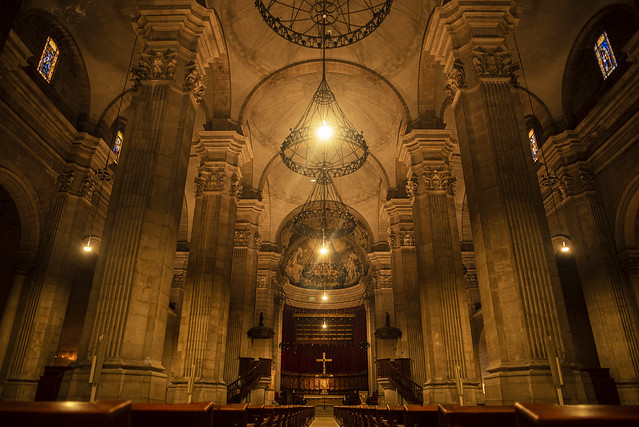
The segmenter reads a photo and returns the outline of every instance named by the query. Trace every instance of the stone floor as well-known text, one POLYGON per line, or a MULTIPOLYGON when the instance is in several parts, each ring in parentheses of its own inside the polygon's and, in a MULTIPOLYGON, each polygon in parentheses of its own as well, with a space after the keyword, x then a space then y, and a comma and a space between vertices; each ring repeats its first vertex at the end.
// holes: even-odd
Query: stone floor
POLYGON ((339 424, 337 423, 332 415, 316 415, 310 427, 339 427, 339 424))

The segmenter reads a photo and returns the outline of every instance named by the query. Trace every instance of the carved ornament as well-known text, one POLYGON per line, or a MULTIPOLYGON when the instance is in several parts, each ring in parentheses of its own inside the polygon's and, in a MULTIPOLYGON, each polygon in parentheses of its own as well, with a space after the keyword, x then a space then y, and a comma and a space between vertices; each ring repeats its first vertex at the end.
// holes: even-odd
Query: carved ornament
POLYGON ((458 60, 454 62, 452 70, 448 73, 447 78, 447 83, 445 87, 445 92, 450 98, 454 98, 459 89, 467 87, 466 86, 465 72, 462 61, 458 60))
POLYGON ((132 80, 136 87, 140 85, 142 80, 173 80, 177 62, 177 55, 174 49, 156 50, 146 47, 140 57, 137 66, 132 67, 132 80))
POLYGON ((484 50, 478 50, 473 53, 473 65, 477 78, 492 77, 504 77, 514 79, 515 77, 515 73, 519 68, 519 64, 513 64, 510 52, 503 50, 488 51, 484 50))
POLYGON ((215 170, 199 169, 198 175, 195 179, 196 192, 196 196, 201 196, 206 192, 221 191, 224 189, 225 173, 224 167, 215 170))
POLYGON ((186 66, 185 81, 184 79, 183 89, 186 91, 191 93, 196 103, 201 103, 203 99, 203 96, 206 90, 206 86, 202 81, 203 77, 201 73, 199 72, 195 63, 191 63, 186 66))
POLYGON ((454 188, 456 180, 455 178, 451 176, 450 168, 425 168, 423 175, 425 185, 424 190, 429 191, 438 191, 442 190, 447 191, 450 195, 454 194, 454 188))
POLYGON ((57 178, 57 186, 59 192, 68 192, 71 188, 73 182, 75 178, 75 173, 72 169, 67 169, 62 172, 57 178))

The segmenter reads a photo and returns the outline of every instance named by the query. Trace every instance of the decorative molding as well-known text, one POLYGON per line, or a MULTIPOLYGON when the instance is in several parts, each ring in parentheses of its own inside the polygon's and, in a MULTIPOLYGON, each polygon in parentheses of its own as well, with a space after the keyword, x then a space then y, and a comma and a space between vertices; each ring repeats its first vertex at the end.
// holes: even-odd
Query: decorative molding
POLYGON ((447 78, 447 83, 445 87, 445 92, 450 98, 454 98, 458 91, 462 88, 466 87, 465 71, 462 61, 456 60, 453 64, 452 70, 448 73, 447 78))
POLYGON ((140 57, 137 66, 133 67, 131 71, 132 75, 132 80, 137 88, 143 80, 173 80, 177 62, 177 55, 175 49, 156 50, 146 47, 140 57))
POLYGON ((588 191, 595 191, 595 181, 593 173, 589 169, 583 168, 579 168, 579 179, 583 190, 588 191))
POLYGON ((254 240, 254 247, 259 250, 261 246, 262 240, 261 236, 260 236, 259 232, 256 231, 253 236, 254 240))
POLYGON ((397 247, 396 242, 396 236, 395 232, 389 229, 387 233, 387 240, 388 244, 391 249, 397 247))
POLYGON ((184 277, 183 273, 179 273, 173 275, 171 287, 174 288, 183 288, 184 278, 184 277))
POLYGON ((190 92, 194 99, 197 104, 201 103, 203 99, 203 96, 206 90, 206 85, 202 82, 203 78, 202 74, 197 70, 197 66, 195 63, 191 63, 186 66, 185 80, 184 78, 183 90, 190 92))
POLYGON ((487 51, 482 49, 479 49, 473 52, 473 64, 475 73, 477 78, 495 77, 502 78, 510 78, 514 84, 515 74, 520 65, 512 63, 512 57, 509 51, 501 49, 491 51, 487 51))
POLYGON ((75 178, 75 172, 71 169, 66 169, 58 176, 56 181, 58 189, 58 192, 69 192, 75 178))
POLYGON ((260 289, 265 289, 267 286, 267 280, 268 280, 266 275, 258 275, 257 282, 257 288, 260 289))

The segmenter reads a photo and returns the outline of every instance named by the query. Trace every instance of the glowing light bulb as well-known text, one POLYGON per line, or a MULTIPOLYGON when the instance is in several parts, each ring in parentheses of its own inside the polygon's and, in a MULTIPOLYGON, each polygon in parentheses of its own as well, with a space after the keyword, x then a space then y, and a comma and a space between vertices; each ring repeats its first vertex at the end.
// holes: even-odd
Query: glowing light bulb
POLYGON ((329 298, 328 297, 325 291, 322 296, 322 300, 325 301, 329 298))
POLYGON ((570 251, 570 247, 566 245, 565 241, 562 241, 562 246, 560 250, 565 253, 570 251))
POLYGON ((91 238, 89 238, 83 248, 84 251, 87 252, 91 252, 92 250, 90 239, 91 238))
POLYGON ((318 129, 317 133, 320 139, 326 140, 326 139, 330 138, 333 132, 331 127, 327 125, 325 120, 323 120, 323 125, 318 129))
POLYGON ((320 254, 324 255, 328 253, 328 247, 327 249, 324 243, 322 247, 319 251, 320 253, 320 254))
POLYGON ((322 328, 326 329, 327 327, 327 325, 325 321, 322 325, 322 328))

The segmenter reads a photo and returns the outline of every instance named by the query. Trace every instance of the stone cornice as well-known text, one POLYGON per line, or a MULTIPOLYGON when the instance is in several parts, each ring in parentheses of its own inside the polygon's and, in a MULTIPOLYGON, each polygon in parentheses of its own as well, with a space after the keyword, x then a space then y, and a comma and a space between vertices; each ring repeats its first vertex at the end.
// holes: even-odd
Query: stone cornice
POLYGON ((435 166, 436 164, 447 163, 454 150, 454 131, 446 129, 414 129, 402 137, 401 141, 398 147, 398 160, 402 162, 416 173, 423 167, 429 165, 435 166))
POLYGON ((248 142, 248 138, 234 131, 197 131, 193 140, 193 144, 197 153, 201 157, 203 162, 224 162, 230 165, 240 168, 247 163, 253 158, 252 148, 248 142))

